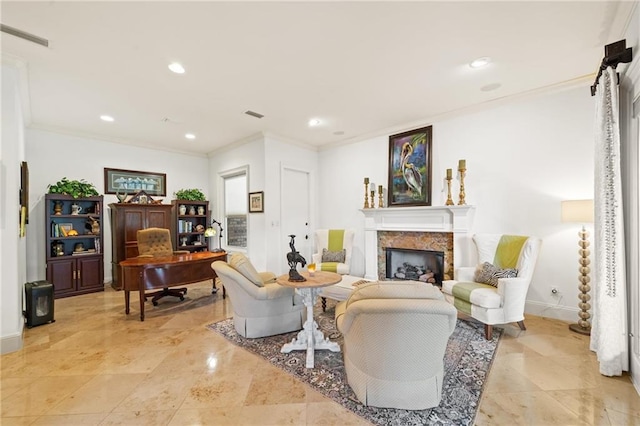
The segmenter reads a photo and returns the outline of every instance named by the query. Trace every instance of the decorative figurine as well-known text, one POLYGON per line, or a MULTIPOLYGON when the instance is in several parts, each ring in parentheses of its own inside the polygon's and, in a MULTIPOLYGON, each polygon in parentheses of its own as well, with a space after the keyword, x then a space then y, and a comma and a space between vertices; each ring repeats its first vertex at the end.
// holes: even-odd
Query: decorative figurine
POLYGON ((306 260, 295 248, 295 235, 291 234, 293 235, 289 235, 290 239, 289 245, 291 249, 291 252, 287 253, 287 257, 288 263, 290 267, 289 276, 289 281, 294 282, 303 282, 307 280, 304 277, 300 275, 296 269, 296 266, 299 262, 303 268, 306 264, 306 260))

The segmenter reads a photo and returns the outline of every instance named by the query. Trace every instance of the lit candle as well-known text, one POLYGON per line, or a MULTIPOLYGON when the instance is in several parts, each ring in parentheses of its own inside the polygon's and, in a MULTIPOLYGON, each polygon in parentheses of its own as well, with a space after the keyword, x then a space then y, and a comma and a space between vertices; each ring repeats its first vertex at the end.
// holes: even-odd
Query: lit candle
POLYGON ((446 173, 447 179, 451 179, 452 177, 452 170, 453 169, 450 168, 446 169, 446 173))
POLYGON ((467 169, 466 168, 466 160, 462 159, 460 160, 459 161, 459 165, 458 169, 461 170, 467 169))
POLYGON ((366 177, 364 179, 364 184, 367 185, 369 184, 369 179, 370 178, 366 177))
POLYGON ((378 191, 381 195, 383 193, 383 189, 382 185, 379 185, 378 187, 378 191))

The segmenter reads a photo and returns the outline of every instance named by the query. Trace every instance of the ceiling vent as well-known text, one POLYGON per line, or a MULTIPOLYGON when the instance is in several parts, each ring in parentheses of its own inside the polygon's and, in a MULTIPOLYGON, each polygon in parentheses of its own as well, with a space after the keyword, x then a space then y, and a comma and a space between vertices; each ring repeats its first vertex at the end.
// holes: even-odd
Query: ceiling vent
POLYGON ((48 48, 49 42, 48 40, 29 33, 23 31, 6 25, 4 24, 0 24, 0 31, 23 39, 43 46, 48 48))
POLYGON ((255 117, 260 119, 264 117, 264 115, 258 113, 250 110, 245 111, 245 114, 248 115, 255 117))

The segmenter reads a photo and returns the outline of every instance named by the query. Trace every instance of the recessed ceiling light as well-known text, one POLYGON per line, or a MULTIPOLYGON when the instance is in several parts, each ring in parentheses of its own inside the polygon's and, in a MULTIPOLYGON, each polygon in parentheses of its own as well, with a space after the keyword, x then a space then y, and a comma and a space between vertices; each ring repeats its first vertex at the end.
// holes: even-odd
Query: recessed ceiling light
POLYGON ((487 57, 483 57, 476 59, 469 64, 470 68, 479 68, 483 67, 487 65, 491 62, 491 58, 487 57))
POLYGON ((309 119, 308 125, 311 127, 317 126, 322 122, 318 119, 311 119, 310 121, 309 119))
POLYGON ((107 115, 102 115, 101 114, 100 119, 106 122, 113 122, 114 120, 115 119, 111 116, 107 115))
POLYGON ((185 136, 185 138, 192 140, 196 138, 196 136, 194 134, 190 133, 186 133, 185 136))
POLYGON ((173 72, 178 74, 182 74, 185 73, 185 69, 184 68, 180 63, 175 62, 170 64, 169 64, 168 68, 173 72))

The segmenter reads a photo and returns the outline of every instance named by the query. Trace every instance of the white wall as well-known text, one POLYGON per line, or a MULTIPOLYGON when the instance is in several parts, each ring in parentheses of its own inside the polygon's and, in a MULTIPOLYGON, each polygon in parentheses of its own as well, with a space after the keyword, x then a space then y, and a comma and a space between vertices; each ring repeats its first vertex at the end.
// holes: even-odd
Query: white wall
MULTIPOLYGON (((527 297, 527 312, 572 321, 577 319, 578 269, 577 245, 579 225, 560 223, 560 200, 593 198, 593 125, 594 105, 587 86, 535 97, 429 124, 433 124, 433 205, 445 205, 444 179, 446 168, 457 169, 458 159, 466 159, 467 171, 465 186, 467 204, 476 206, 474 225, 475 232, 487 232, 535 235, 543 239, 542 249, 532 284, 527 297), (552 285, 560 290, 560 297, 551 296, 552 285)), ((356 230, 352 273, 364 274, 363 214, 358 210, 363 207, 364 190, 363 177, 387 189, 388 155, 388 134, 353 144, 321 151, 319 158, 320 183, 318 187, 319 209, 319 223, 321 227, 349 227, 356 230)), ((458 201, 458 189, 454 183, 453 198, 458 201)))
MULTIPOLYGON (((167 181, 167 195, 152 198, 163 199, 163 204, 170 204, 175 191, 185 188, 197 188, 209 194, 208 169, 207 157, 190 155, 123 145, 107 141, 68 135, 41 130, 29 129, 26 133, 26 153, 31 174, 30 203, 30 231, 27 238, 27 248, 29 255, 27 265, 27 277, 29 281, 46 278, 45 258, 45 249, 44 196, 47 192, 47 186, 56 182, 65 177, 72 179, 83 179, 94 184, 100 194, 104 194, 104 167, 111 168, 166 173, 167 181)), ((105 282, 111 282, 111 242, 110 211, 108 204, 117 202, 115 195, 105 195, 102 231, 104 235, 104 260, 105 282)))
MULTIPOLYGON (((7 64, 3 56, 2 69, 2 124, 0 144, 0 304, 0 353, 11 352, 22 348, 22 331, 24 327, 22 295, 26 278, 26 238, 19 238, 19 217, 20 163, 25 160, 24 145, 24 126, 19 93, 20 89, 19 64, 7 64)), ((34 227, 32 220, 26 231, 30 234, 34 227)))
MULTIPOLYGON (((257 135, 210 154, 210 172, 211 200, 217 200, 214 214, 219 220, 222 216, 222 179, 220 175, 240 167, 249 167, 249 192, 264 191, 264 213, 249 213, 249 235, 246 253, 258 270, 269 270, 279 275, 287 270, 286 254, 288 240, 281 235, 281 205, 280 201, 281 185, 281 167, 295 165, 299 168, 309 171, 314 189, 317 170, 317 155, 315 150, 283 142, 273 135, 257 135)), ((315 217, 315 209, 312 203, 312 222, 315 217)))

